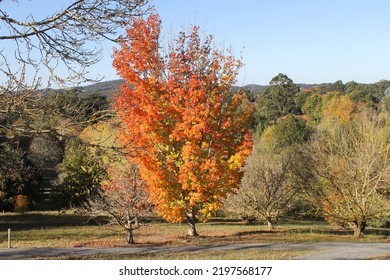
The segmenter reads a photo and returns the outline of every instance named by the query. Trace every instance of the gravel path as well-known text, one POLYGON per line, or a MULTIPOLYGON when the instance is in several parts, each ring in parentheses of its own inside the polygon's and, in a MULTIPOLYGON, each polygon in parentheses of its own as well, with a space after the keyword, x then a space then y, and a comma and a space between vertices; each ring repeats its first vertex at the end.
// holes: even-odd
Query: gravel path
POLYGON ((0 249, 0 259, 22 259, 45 258, 70 257, 85 256, 99 254, 122 254, 145 253, 174 252, 191 252, 209 250, 254 250, 258 249, 263 250, 309 250, 314 252, 308 254, 299 256, 294 259, 303 260, 361 260, 380 257, 386 255, 390 255, 390 243, 366 243, 344 242, 323 242, 325 243, 302 244, 238 244, 207 246, 192 246, 170 247, 137 247, 115 248, 40 248, 6 249, 0 249))

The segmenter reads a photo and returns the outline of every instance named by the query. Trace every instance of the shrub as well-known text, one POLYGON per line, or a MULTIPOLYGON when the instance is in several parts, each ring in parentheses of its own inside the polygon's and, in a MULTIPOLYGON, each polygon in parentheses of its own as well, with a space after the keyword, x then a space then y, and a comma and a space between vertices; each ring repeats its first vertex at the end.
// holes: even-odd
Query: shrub
POLYGON ((22 214, 29 210, 29 200, 28 196, 20 194, 15 197, 14 207, 14 211, 15 211, 22 214))

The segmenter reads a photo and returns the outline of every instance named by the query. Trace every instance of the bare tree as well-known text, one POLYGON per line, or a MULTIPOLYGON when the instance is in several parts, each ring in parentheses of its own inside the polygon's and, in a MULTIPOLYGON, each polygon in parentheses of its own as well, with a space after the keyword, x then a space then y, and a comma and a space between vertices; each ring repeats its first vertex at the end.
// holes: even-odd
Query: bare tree
MULTIPOLYGON (((105 40, 116 42, 120 40, 118 33, 122 27, 130 23, 131 17, 144 14, 148 0, 73 0, 66 8, 61 8, 50 16, 38 19, 31 14, 25 19, 17 19, 0 8, 0 41, 8 41, 13 43, 15 52, 14 58, 22 65, 30 65, 38 69, 44 66, 56 82, 65 83, 69 82, 74 83, 80 81, 84 82, 91 79, 86 77, 87 68, 100 60, 102 51, 101 42, 105 40), (69 75, 62 77, 55 72, 62 65, 67 69, 69 75)), ((2 72, 14 78, 14 73, 9 73, 10 68, 5 66, 9 66, 8 59, 2 52, 2 72)))
POLYGON ((317 132, 311 146, 310 152, 315 166, 308 167, 314 171, 315 179, 305 189, 309 200, 321 210, 324 216, 329 222, 344 226, 349 226, 353 229, 355 237, 361 237, 367 225, 377 222, 382 222, 389 218, 390 204, 384 194, 389 191, 390 175, 390 135, 388 117, 372 112, 363 112, 350 122, 345 124, 336 124, 331 127, 324 128, 317 132))
POLYGON ((263 140, 255 144, 251 155, 247 160, 244 169, 244 176, 241 183, 240 188, 237 194, 230 197, 226 202, 226 209, 243 217, 264 219, 271 230, 274 226, 274 222, 286 208, 286 207, 296 191, 293 186, 292 173, 292 167, 294 163, 293 150, 290 148, 278 153, 266 148, 263 140))
POLYGON ((62 156, 63 152, 61 148, 58 143, 49 137, 45 135, 40 135, 35 137, 31 141, 27 157, 34 165, 37 168, 41 168, 45 166, 49 163, 58 164, 62 156))
MULTIPOLYGON (((62 86, 74 86, 81 82, 96 81, 98 77, 89 77, 88 68, 102 59, 102 45, 104 41, 119 42, 121 28, 129 24, 132 16, 139 16, 147 13, 150 8, 147 0, 79 0, 67 1, 68 6, 60 8, 51 15, 40 19, 32 14, 23 19, 13 17, 10 11, 4 10, 4 0, 0 4, 0 41, 6 48, 0 47, 0 131, 2 135, 9 130, 16 129, 29 132, 37 132, 37 129, 31 129, 29 119, 34 118, 42 118, 43 113, 47 111, 49 104, 40 102, 48 96, 42 90, 49 86, 43 84, 41 75, 62 86)), ((18 5, 23 5, 22 1, 12 0, 18 5)))
POLYGON ((96 216, 102 214, 109 215, 113 220, 116 223, 123 227, 127 233, 127 244, 134 244, 133 231, 139 228, 140 226, 138 218, 146 213, 150 207, 145 190, 145 182, 140 178, 137 167, 127 161, 127 164, 120 166, 112 166, 107 169, 110 179, 103 183, 98 195, 90 198, 84 208, 88 210, 89 213, 96 216))

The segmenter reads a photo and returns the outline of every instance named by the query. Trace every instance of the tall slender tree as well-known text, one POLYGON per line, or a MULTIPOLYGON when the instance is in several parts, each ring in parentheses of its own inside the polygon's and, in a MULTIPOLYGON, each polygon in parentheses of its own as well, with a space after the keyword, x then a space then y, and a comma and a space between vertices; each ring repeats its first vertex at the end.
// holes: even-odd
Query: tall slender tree
POLYGON ((180 32, 177 38, 171 41, 168 47, 164 48, 160 43, 160 17, 155 14, 145 19, 134 18, 120 49, 114 52, 114 66, 118 72, 126 81, 116 99, 115 106, 125 128, 121 133, 121 138, 133 160, 139 164, 141 174, 146 183, 150 199, 158 213, 171 222, 187 221, 189 228, 188 235, 197 236, 195 225, 197 221, 209 219, 214 211, 222 207, 221 199, 237 188, 242 175, 241 167, 251 150, 251 137, 248 122, 252 109, 245 101, 243 91, 232 94, 231 89, 242 63, 229 52, 213 49, 212 36, 201 38, 198 27, 193 27, 190 33, 180 32))
POLYGON ((280 73, 270 81, 269 86, 264 93, 258 97, 256 104, 256 117, 257 121, 260 126, 259 129, 263 130, 267 126, 275 123, 281 117, 285 116, 289 114, 301 114, 300 109, 296 103, 297 96, 299 92, 299 89, 295 83, 288 77, 284 74, 280 73))

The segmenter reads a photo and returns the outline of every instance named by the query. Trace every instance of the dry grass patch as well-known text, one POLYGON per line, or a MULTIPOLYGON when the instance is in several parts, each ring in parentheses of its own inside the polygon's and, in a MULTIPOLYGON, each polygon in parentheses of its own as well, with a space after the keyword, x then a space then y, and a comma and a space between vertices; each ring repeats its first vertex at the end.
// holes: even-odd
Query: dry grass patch
POLYGON ((162 253, 128 254, 104 255, 106 254, 86 256, 66 257, 57 258, 55 259, 76 260, 277 260, 290 259, 302 255, 311 253, 314 251, 304 250, 253 250, 236 250, 214 251, 181 252, 170 253, 166 252, 162 253))
MULTIPOLYGON (((247 225, 239 221, 229 220, 215 220, 211 222, 198 225, 198 231, 201 236, 196 238, 186 237, 186 224, 168 224, 152 217, 145 221, 145 225, 135 231, 135 246, 183 246, 237 244, 252 243, 304 243, 345 241, 374 242, 390 242, 390 229, 380 228, 369 228, 365 237, 360 239, 353 238, 352 231, 331 226, 322 221, 281 221, 274 230, 270 231, 263 225, 247 225)), ((7 245, 7 228, 12 228, 13 247, 21 248, 38 247, 122 247, 129 246, 125 241, 125 232, 117 225, 99 225, 86 223, 89 218, 72 213, 59 214, 55 212, 36 212, 23 215, 13 214, 0 215, 0 247, 4 249, 7 245)))

